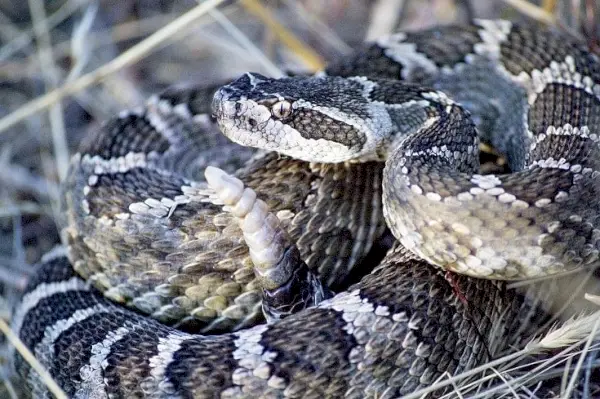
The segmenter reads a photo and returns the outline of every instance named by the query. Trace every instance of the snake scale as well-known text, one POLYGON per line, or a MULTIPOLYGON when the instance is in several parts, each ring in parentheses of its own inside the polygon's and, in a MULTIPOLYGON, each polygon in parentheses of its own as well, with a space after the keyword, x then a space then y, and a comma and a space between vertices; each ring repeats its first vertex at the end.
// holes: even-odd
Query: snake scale
MULTIPOLYGON (((527 321, 535 321, 537 304, 505 288, 501 280, 530 278, 573 270, 597 262, 600 236, 598 129, 600 125, 600 62, 581 42, 546 28, 482 19, 466 26, 448 26, 392 35, 369 44, 315 76, 272 79, 250 72, 219 89, 212 100, 206 89, 183 87, 167 90, 140 109, 121 113, 81 146, 65 184, 63 246, 46 256, 15 313, 12 327, 70 397, 137 397, 394 398, 431 385, 445 373, 457 374, 482 363, 527 338, 527 321), (506 155, 513 174, 479 175, 478 140, 482 139, 506 155), (389 236, 386 225, 398 240, 381 261, 389 236), (222 135, 206 113, 211 107, 222 135)), ((50 396, 40 378, 17 354, 14 364, 36 398, 50 396)))

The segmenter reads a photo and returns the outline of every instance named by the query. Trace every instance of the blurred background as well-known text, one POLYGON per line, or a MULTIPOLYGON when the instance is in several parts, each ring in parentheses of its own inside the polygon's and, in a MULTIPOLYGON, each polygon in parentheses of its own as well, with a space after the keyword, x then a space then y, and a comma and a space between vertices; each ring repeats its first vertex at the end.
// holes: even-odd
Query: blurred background
MULTIPOLYGON (((192 82, 211 84, 233 78, 248 70, 270 75, 286 73, 309 73, 348 53, 362 42, 399 30, 417 29, 433 25, 466 22, 472 18, 501 18, 524 21, 541 21, 581 37, 594 49, 599 49, 600 2, 595 0, 372 0, 251 0, 229 1, 207 0, 203 2, 146 0, 94 1, 86 0, 0 0, 0 315, 10 321, 10 305, 18 298, 41 255, 60 241, 54 221, 58 211, 60 178, 65 174, 69 158, 85 135, 122 110, 142 105, 148 96, 173 84, 192 82)), ((0 397, 17 397, 19 387, 11 385, 4 346, 0 359, 0 397)))

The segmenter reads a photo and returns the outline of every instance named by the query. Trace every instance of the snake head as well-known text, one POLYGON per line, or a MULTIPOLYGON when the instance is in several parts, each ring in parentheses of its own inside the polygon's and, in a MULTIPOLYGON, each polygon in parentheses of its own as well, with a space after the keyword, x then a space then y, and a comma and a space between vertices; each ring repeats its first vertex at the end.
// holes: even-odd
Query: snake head
POLYGON ((274 151, 309 162, 340 162, 357 159, 372 159, 383 138, 391 129, 389 117, 382 105, 368 100, 368 94, 375 83, 364 79, 321 76, 302 77, 270 78, 254 73, 246 73, 241 77, 218 90, 213 98, 212 107, 223 134, 238 144, 261 149, 274 151))

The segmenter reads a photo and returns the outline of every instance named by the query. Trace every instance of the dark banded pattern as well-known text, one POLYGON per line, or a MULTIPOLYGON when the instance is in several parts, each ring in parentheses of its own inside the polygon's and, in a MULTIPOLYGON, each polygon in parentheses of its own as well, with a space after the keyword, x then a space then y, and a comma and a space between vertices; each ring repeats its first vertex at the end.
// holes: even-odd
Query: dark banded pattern
MULTIPOLYGON (((209 89, 179 87, 153 98, 140 110, 122 113, 88 141, 74 158, 65 188, 64 251, 58 250, 45 260, 15 313, 14 329, 71 397, 244 398, 396 398, 428 386, 448 375, 459 374, 512 349, 522 347, 546 318, 545 310, 574 289, 557 288, 554 281, 533 285, 529 293, 510 289, 491 278, 528 278, 597 264, 600 249, 599 130, 598 109, 600 65, 596 57, 577 41, 546 29, 485 20, 466 26, 441 27, 385 37, 316 76, 273 80, 251 72, 217 91, 212 103, 220 128, 235 142, 302 158, 306 163, 274 153, 255 152, 227 141, 205 113, 209 89), (249 253, 249 248, 267 248, 272 242, 291 242, 310 271, 300 275, 318 277, 338 295, 268 324, 262 324, 261 295, 268 292, 258 262, 269 261, 270 253, 249 253), (478 136, 505 153, 515 173, 508 175, 478 175, 478 136), (204 168, 215 163, 240 179, 228 182, 244 194, 228 202, 223 194, 208 187, 203 178, 204 168), (232 213, 253 205, 254 215, 275 215, 275 219, 251 220, 242 229, 232 213), (385 256, 369 251, 387 249, 384 215, 398 241, 385 256), (445 273, 432 264, 470 275, 485 276, 486 280, 445 273), (274 235, 275 228, 285 230, 286 237, 274 235), (119 307, 105 298, 120 302, 131 308, 119 307)), ((36 397, 48 397, 45 386, 17 354, 15 364, 36 397)), ((288 289, 284 280, 272 292, 288 289)))
MULTIPOLYGON (((429 385, 445 372, 459 373, 472 364, 489 358, 495 345, 487 333, 493 324, 496 331, 493 340, 506 340, 519 323, 511 323, 510 312, 516 312, 525 305, 521 298, 503 290, 501 283, 457 277, 455 287, 440 274, 399 247, 390 253, 379 267, 357 285, 312 309, 290 316, 274 324, 219 336, 195 336, 172 329, 136 313, 117 307, 79 280, 80 285, 60 290, 50 289, 52 282, 39 282, 29 290, 40 298, 37 304, 24 310, 38 322, 27 319, 19 331, 21 337, 57 380, 70 397, 83 397, 103 393, 117 397, 257 397, 263 395, 299 397, 395 397, 429 385), (454 294, 456 289, 464 295, 465 303, 454 294), (506 318, 499 324, 501 313, 506 318)), ((74 277, 65 256, 41 265, 40 274, 55 276, 67 273, 67 282, 74 277)), ((30 383, 35 397, 47 397, 47 392, 35 373, 28 370, 17 355, 17 366, 30 383)))

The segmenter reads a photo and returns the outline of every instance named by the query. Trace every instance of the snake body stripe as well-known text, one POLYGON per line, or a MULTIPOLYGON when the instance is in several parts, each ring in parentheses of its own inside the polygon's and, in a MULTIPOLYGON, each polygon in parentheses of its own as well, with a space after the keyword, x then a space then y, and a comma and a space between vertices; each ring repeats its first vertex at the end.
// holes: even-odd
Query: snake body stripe
MULTIPOLYGON (((29 343, 70 396, 111 393, 119 397, 132 397, 144 394, 159 397, 216 397, 229 395, 251 397, 270 392, 275 395, 289 393, 299 397, 361 397, 386 393, 386 397, 393 397, 431 384, 440 374, 427 364, 443 364, 445 369, 457 374, 473 363, 489 359, 488 348, 496 345, 485 336, 490 329, 504 331, 501 336, 510 336, 512 327, 499 322, 501 313, 508 308, 521 306, 522 300, 504 295, 501 285, 491 281, 474 281, 460 277, 458 283, 470 306, 465 306, 442 275, 399 248, 376 271, 357 286, 312 309, 290 316, 273 325, 256 327, 236 333, 218 336, 197 336, 175 331, 154 321, 112 304, 95 291, 48 293, 47 304, 33 309, 29 312, 38 315, 39 322, 23 324, 20 334, 24 338, 39 330, 56 336, 52 344, 54 357, 41 357, 44 350, 37 342, 29 343), (80 322, 71 324, 62 332, 63 316, 53 314, 48 308, 65 308, 80 322), (99 358, 104 361, 101 366, 105 384, 99 386, 93 376, 99 358), (392 291, 381 289, 387 286, 397 287, 392 291), (366 366, 374 363, 379 364, 375 369, 366 366)), ((52 273, 55 268, 69 269, 68 259, 62 258, 60 263, 45 264, 39 272, 52 273)))
MULTIPOLYGON (((491 277, 514 278, 572 269, 597 260, 600 218, 597 196, 599 61, 579 42, 542 28, 520 26, 506 21, 477 21, 473 24, 397 34, 370 44, 316 76, 274 80, 251 72, 218 90, 211 103, 223 133, 238 143, 295 156, 310 162, 297 161, 275 153, 255 152, 227 141, 204 113, 209 106, 205 89, 176 87, 151 100, 144 109, 122 113, 91 138, 74 157, 65 187, 63 232, 68 258, 59 253, 43 262, 19 310, 17 332, 71 397, 299 397, 394 398, 428 386, 446 375, 461 373, 527 341, 545 316, 543 310, 559 299, 552 281, 532 286, 534 293, 511 290, 491 277), (259 267, 251 262, 269 258, 250 255, 247 247, 269 248, 273 234, 251 240, 239 226, 231 205, 201 178, 204 168, 215 163, 240 179, 232 182, 265 202, 271 219, 255 222, 283 230, 309 270, 303 276, 318 276, 337 295, 268 324, 253 326, 261 320, 260 302, 272 283, 285 294, 292 286, 261 275, 259 267), (477 175, 477 133, 507 155, 513 176, 477 175), (384 214, 398 241, 381 262, 368 252, 375 246, 385 247, 384 214), (486 277, 481 279, 445 273, 431 263, 486 277), (370 271, 354 285, 347 283, 366 270, 370 271), (112 303, 107 298, 123 303, 132 310, 112 303), (60 281, 73 281, 66 290, 60 281)), ((16 355, 15 365, 37 397, 49 397, 37 375, 16 355)))

